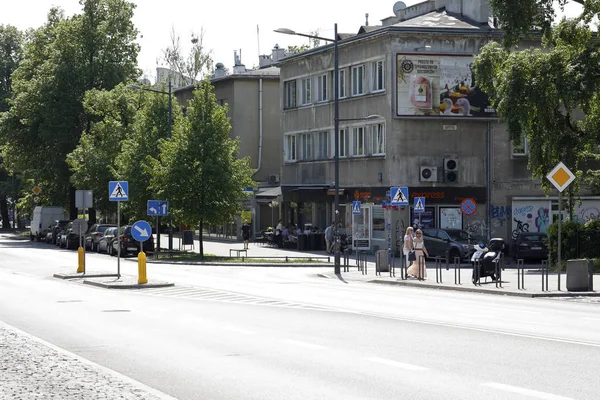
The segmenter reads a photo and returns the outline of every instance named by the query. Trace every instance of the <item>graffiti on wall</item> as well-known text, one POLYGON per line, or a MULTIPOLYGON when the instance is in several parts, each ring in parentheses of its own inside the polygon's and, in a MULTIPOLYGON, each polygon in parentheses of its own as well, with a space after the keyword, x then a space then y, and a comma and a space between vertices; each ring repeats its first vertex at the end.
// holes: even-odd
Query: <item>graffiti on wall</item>
POLYGON ((598 202, 585 202, 574 209, 575 213, 574 220, 583 224, 595 219, 600 218, 600 203, 597 207, 594 203, 598 202))
POLYGON ((490 220, 493 228, 500 228, 505 226, 511 220, 512 216, 512 207, 509 205, 494 205, 492 204, 490 208, 490 220))
POLYGON ((519 233, 528 232, 537 232, 546 233, 547 229, 550 224, 550 218, 549 201, 536 201, 524 202, 521 201, 513 203, 512 212, 512 239, 515 240, 519 233))

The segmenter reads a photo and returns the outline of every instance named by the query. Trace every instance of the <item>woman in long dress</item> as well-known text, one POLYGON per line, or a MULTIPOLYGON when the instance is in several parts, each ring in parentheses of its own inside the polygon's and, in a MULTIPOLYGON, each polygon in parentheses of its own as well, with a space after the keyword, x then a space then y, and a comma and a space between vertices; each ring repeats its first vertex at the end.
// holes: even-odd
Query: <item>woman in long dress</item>
POLYGON ((409 257, 409 253, 413 250, 413 227, 409 226, 406 230, 403 242, 403 254, 405 258, 405 264, 407 267, 411 264, 408 258, 409 257))
POLYGON ((408 275, 413 277, 417 279, 425 279, 427 276, 427 272, 426 268, 425 257, 428 257, 428 253, 423 239, 423 234, 421 230, 417 229, 415 238, 413 239, 413 243, 416 259, 407 270, 408 275), (422 264, 419 267, 419 262, 422 264), (421 255, 423 257, 421 260, 421 255))

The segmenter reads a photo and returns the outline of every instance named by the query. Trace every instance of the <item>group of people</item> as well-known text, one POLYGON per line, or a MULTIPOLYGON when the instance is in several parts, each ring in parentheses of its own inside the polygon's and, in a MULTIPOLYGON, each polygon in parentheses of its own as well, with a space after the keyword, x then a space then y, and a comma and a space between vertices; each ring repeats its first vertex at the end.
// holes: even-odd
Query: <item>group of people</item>
POLYGON ((408 276, 415 279, 426 279, 427 274, 425 258, 429 256, 424 242, 422 229, 417 229, 413 234, 414 228, 411 226, 407 228, 404 238, 403 253, 406 259, 407 271, 408 276))

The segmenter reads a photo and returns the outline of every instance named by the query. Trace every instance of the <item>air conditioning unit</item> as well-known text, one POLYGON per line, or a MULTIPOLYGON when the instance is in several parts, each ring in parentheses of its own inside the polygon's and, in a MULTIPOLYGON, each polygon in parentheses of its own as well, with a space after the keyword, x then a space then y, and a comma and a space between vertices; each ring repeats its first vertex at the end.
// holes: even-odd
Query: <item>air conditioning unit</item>
POLYGON ((280 176, 277 174, 271 174, 268 176, 268 180, 269 184, 278 184, 280 181, 280 176))
POLYGON ((437 167, 433 166, 421 166, 420 169, 420 181, 423 182, 437 182, 437 167))
POLYGON ((457 157, 445 157, 444 160, 444 182, 449 183, 457 183, 459 179, 459 161, 457 157))

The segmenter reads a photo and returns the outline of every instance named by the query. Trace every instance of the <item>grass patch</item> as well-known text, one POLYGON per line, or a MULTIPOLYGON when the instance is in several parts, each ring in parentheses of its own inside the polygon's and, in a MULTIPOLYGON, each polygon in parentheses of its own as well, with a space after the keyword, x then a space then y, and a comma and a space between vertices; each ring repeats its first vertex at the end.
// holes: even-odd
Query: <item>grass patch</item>
POLYGON ((286 261, 285 257, 279 258, 270 258, 266 259, 260 258, 242 258, 222 256, 218 256, 211 254, 205 254, 203 260, 200 257, 199 253, 188 252, 184 252, 175 255, 168 260, 190 262, 198 262, 202 261, 207 262, 217 262, 238 263, 242 264, 247 263, 280 263, 285 264, 296 263, 296 264, 300 263, 304 264, 309 263, 320 263, 327 262, 326 258, 320 259, 308 258, 302 259, 294 258, 290 258, 286 261))

